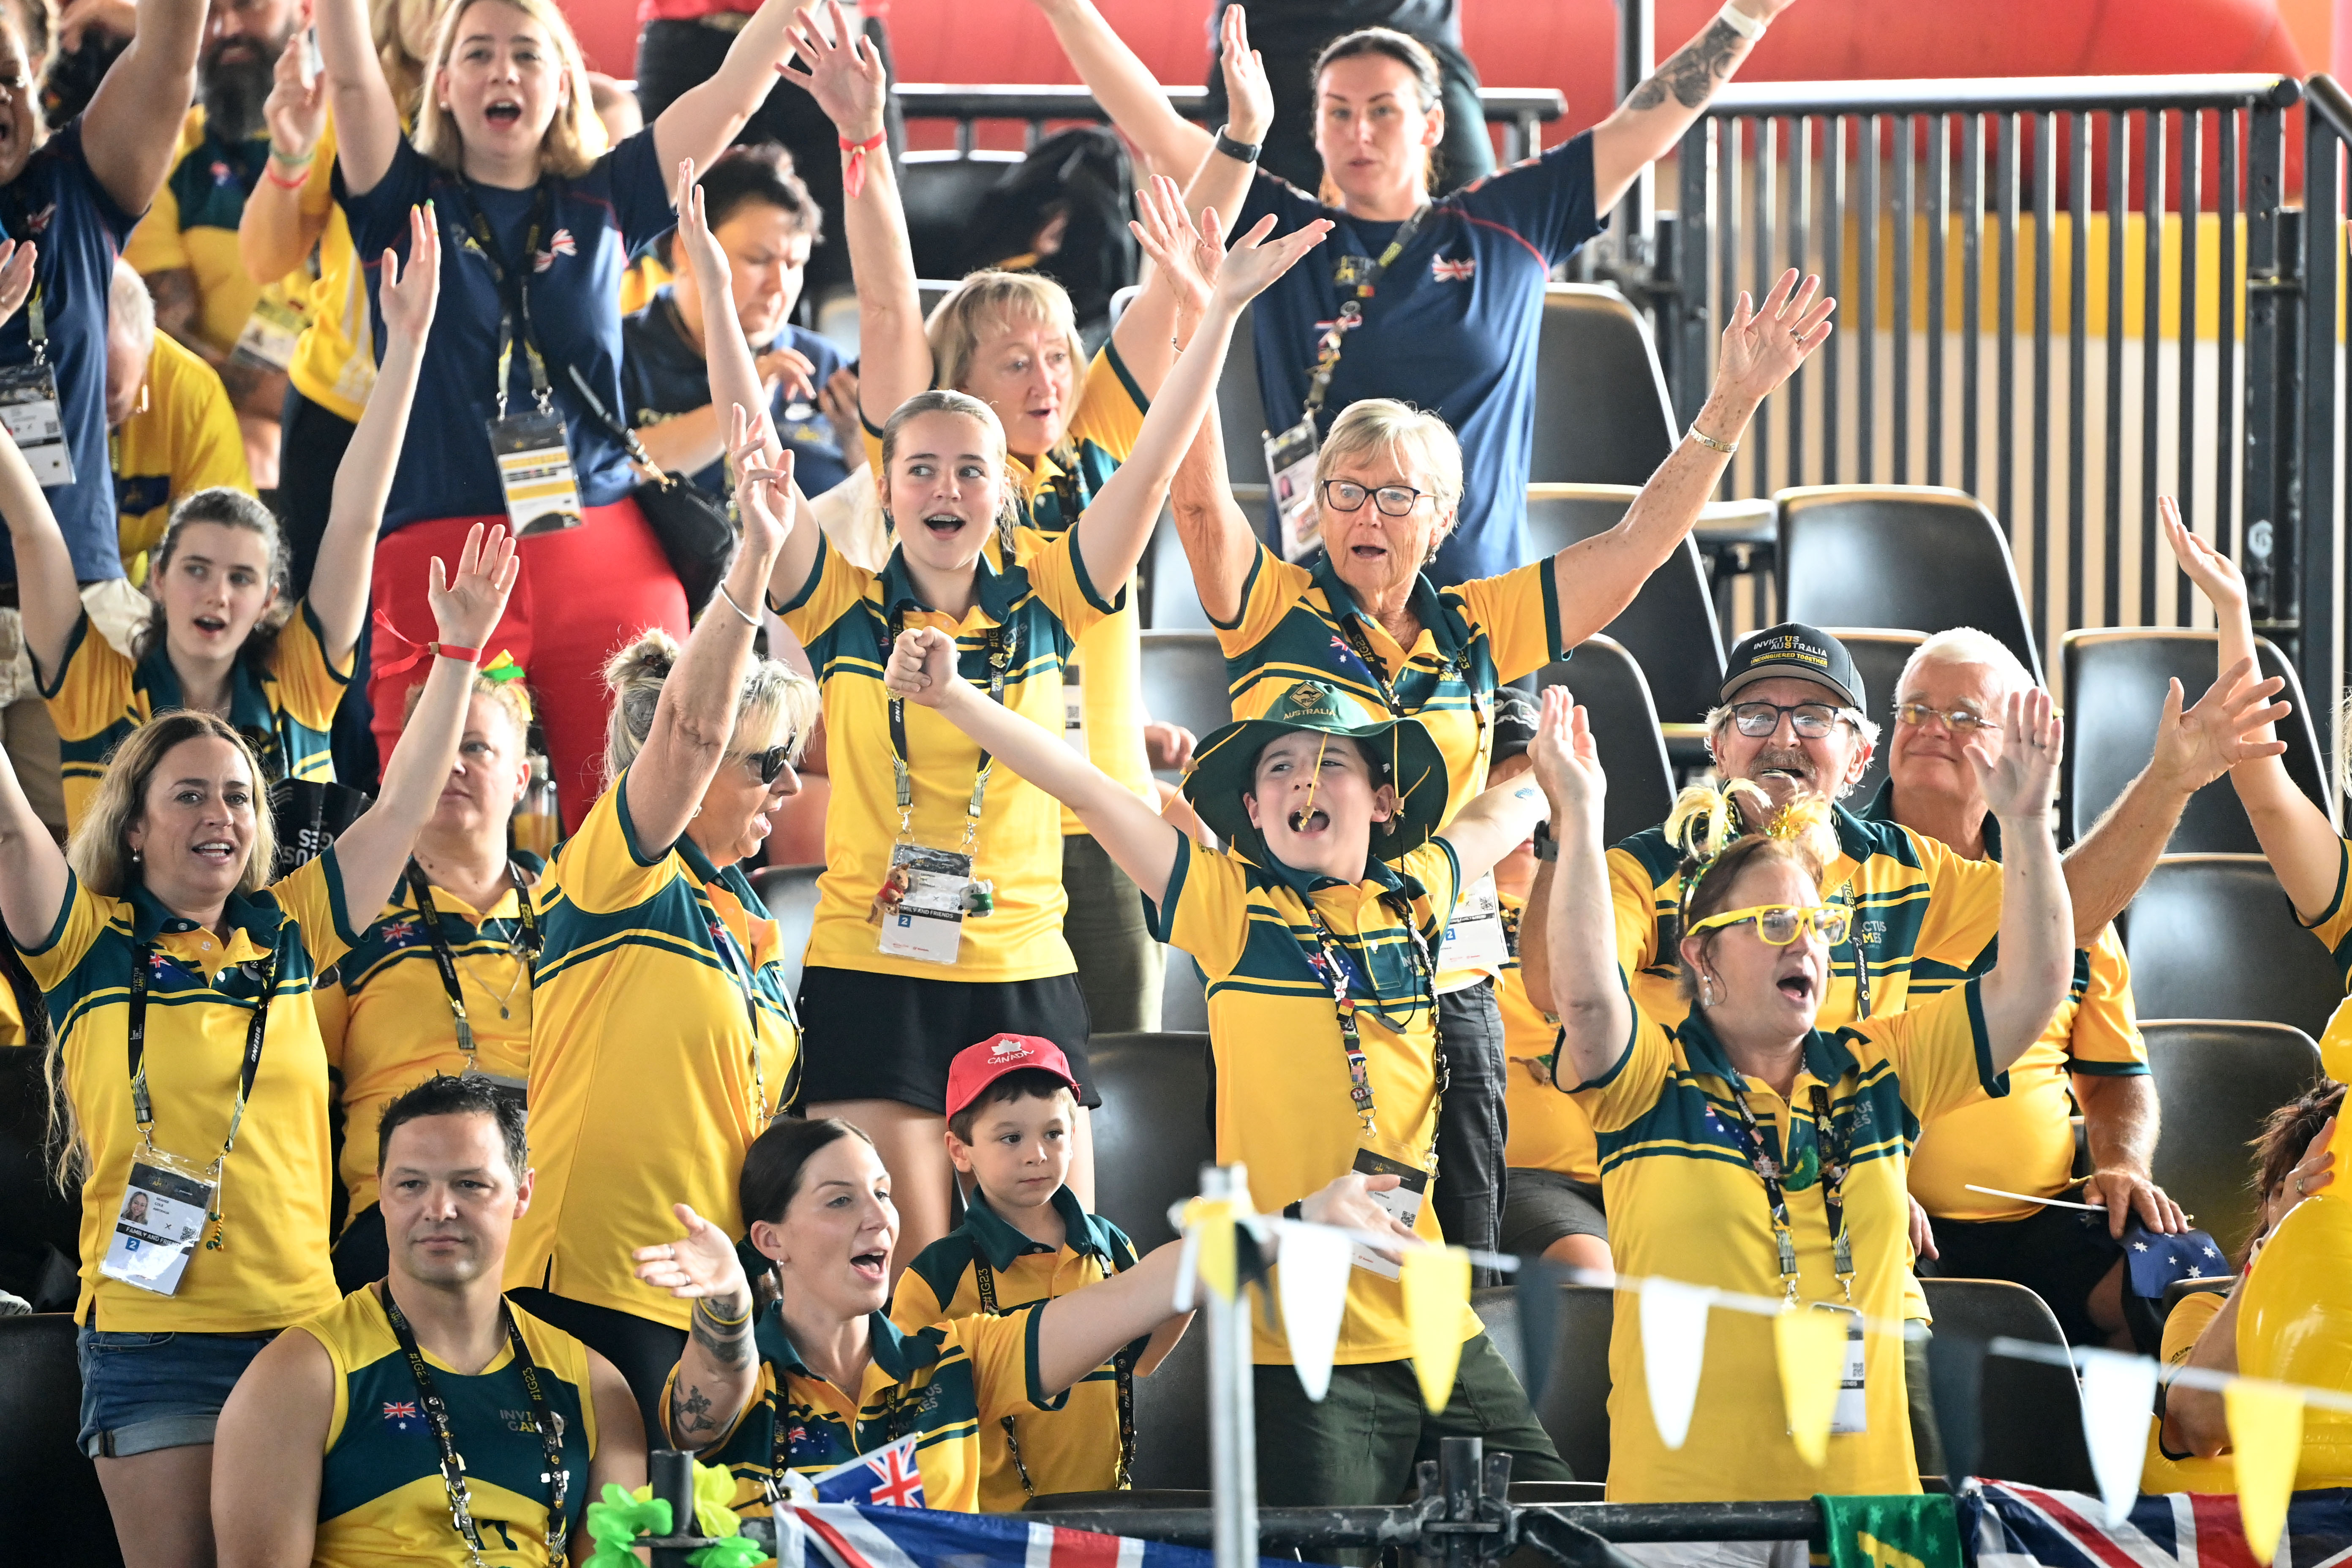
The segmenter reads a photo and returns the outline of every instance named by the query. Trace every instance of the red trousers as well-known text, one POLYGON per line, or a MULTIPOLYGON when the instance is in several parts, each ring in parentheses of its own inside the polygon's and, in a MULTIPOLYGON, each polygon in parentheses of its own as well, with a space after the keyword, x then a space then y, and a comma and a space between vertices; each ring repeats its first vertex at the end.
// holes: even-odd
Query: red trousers
MULTIPOLYGON (((683 590, 635 499, 588 510, 580 527, 523 539, 518 579, 503 617, 482 648, 485 663, 505 650, 522 667, 551 759, 566 832, 577 827, 606 783, 604 765, 608 700, 602 672, 608 657, 647 627, 661 627, 683 643, 689 629, 683 590)), ((429 557, 454 568, 471 524, 505 522, 498 517, 443 519, 407 525, 380 540, 375 550, 372 601, 403 636, 421 643, 436 632, 427 593, 429 557)), ((388 759, 401 728, 405 692, 426 673, 422 662, 388 677, 382 668, 407 652, 377 630, 368 686, 380 753, 388 759)))

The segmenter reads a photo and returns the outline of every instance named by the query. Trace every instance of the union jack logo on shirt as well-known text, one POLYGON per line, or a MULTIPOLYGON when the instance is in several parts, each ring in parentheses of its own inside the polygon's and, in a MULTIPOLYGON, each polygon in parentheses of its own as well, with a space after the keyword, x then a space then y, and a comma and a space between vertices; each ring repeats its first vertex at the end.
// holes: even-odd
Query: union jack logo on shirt
POLYGON ((551 268, 557 256, 573 256, 577 254, 576 242, 568 229, 559 227, 551 237, 548 249, 536 253, 534 259, 534 271, 544 272, 551 268))
POLYGON ((1335 661, 1343 667, 1354 657, 1354 651, 1343 637, 1335 635, 1328 640, 1335 654, 1335 661))
POLYGON ((173 966, 171 960, 160 951, 150 953, 149 963, 152 972, 158 977, 167 977, 173 973, 173 966))
POLYGON ((1440 257, 1432 258, 1432 278, 1438 281, 1470 281, 1474 277, 1476 265, 1475 258, 1452 259, 1440 257))
POLYGON ((417 1403, 414 1401, 387 1402, 382 1404, 383 1420, 396 1433, 406 1435, 422 1427, 417 1403))
POLYGON ((225 161, 215 160, 210 165, 210 172, 216 184, 226 185, 233 183, 235 175, 225 161))
POLYGON ((418 938, 420 929, 415 921, 404 918, 385 922, 381 929, 385 946, 395 948, 413 942, 418 938))

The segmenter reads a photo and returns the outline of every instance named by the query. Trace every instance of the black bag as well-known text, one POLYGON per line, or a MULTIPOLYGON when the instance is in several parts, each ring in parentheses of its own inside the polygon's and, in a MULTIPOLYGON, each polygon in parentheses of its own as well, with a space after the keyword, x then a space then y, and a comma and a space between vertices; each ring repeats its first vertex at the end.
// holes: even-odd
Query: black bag
POLYGON ((646 452, 635 432, 613 416, 577 368, 565 366, 590 411, 625 447, 636 463, 659 477, 640 485, 632 492, 686 593, 689 619, 697 618, 710 601, 730 568, 741 535, 726 504, 679 476, 666 474, 646 452))
POLYGON ((1011 258, 1034 257, 1029 268, 1059 283, 1069 293, 1080 326, 1107 321, 1111 295, 1137 279, 1139 249, 1129 229, 1136 174, 1119 137, 1100 126, 1078 126, 1045 137, 982 197, 971 225, 971 253, 978 266, 992 266, 1011 258))
POLYGON ((269 879, 275 882, 320 855, 373 804, 366 794, 339 783, 282 778, 269 786, 268 795, 277 842, 277 855, 269 879))

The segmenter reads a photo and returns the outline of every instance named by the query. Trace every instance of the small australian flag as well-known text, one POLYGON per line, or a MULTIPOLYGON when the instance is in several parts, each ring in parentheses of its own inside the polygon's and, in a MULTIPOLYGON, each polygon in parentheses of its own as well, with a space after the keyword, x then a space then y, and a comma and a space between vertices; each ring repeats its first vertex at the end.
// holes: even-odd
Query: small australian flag
POLYGON ((426 1426, 420 1414, 417 1403, 414 1401, 387 1401, 381 1404, 383 1422, 395 1433, 403 1436, 424 1433, 426 1426))

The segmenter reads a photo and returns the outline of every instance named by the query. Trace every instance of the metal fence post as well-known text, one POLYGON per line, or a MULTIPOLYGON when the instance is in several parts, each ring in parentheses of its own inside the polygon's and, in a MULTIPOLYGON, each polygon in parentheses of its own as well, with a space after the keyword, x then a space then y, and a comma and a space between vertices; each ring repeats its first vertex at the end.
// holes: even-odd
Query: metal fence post
MULTIPOLYGON (((1232 1300, 1223 1300, 1213 1290, 1201 1289, 1208 1335, 1209 1415, 1213 1521, 1213 1551, 1216 1568, 1255 1568, 1258 1538, 1255 1466, 1254 1367, 1251 1311, 1246 1286, 1237 1283, 1232 1300)), ((1204 1199, 1247 1199, 1246 1168, 1239 1163, 1227 1167, 1202 1165, 1200 1193, 1204 1199)))
POLYGON ((2277 621, 2281 612, 2276 578, 2280 530, 2287 525, 2294 399, 2288 395, 2288 373, 2295 347, 2286 326, 2285 309, 2297 284, 2299 260, 2284 243, 2283 112, 2275 108, 2259 107, 2252 111, 2247 169, 2247 286, 2245 447, 2242 456, 2245 524, 2241 560, 2248 583, 2250 613, 2258 626, 2277 621))

